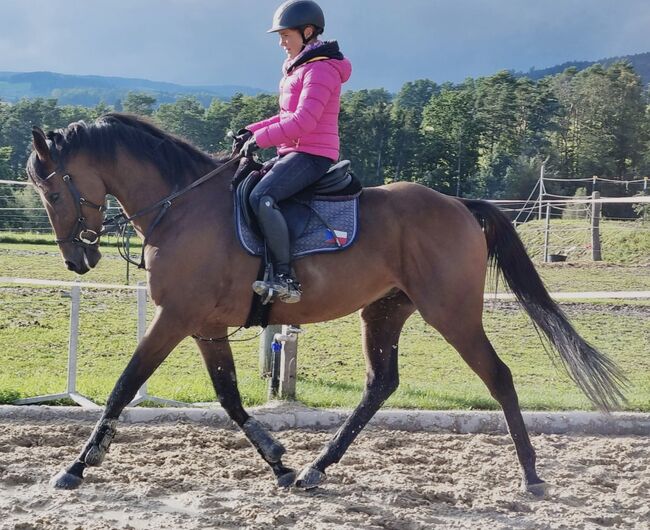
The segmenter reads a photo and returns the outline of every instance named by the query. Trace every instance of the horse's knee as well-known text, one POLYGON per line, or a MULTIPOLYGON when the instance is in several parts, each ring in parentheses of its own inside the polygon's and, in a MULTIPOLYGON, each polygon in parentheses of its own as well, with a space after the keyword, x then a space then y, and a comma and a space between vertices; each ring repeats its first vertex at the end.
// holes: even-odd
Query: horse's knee
POLYGON ((392 395, 399 386, 399 374, 391 371, 392 372, 387 372, 379 376, 375 375, 368 378, 366 385, 366 393, 370 396, 377 398, 383 401, 392 395))

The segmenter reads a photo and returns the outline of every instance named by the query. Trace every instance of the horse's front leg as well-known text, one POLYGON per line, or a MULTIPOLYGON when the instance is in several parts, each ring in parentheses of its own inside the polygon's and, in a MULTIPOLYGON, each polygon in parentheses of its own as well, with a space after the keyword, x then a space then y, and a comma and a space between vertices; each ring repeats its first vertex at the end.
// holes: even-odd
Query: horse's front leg
MULTIPOLYGON (((269 465, 275 474, 278 485, 284 487, 292 485, 295 479, 295 471, 283 465, 281 458, 286 450, 259 422, 247 414, 242 405, 237 385, 236 373, 231 349, 227 340, 216 342, 212 342, 197 340, 216 393, 221 404, 229 416, 242 430, 252 445, 269 465)), ((209 337, 221 337, 227 335, 227 328, 211 329, 209 337)))
POLYGON ((363 346, 367 369, 366 386, 360 403, 315 460, 301 471, 296 482, 297 487, 308 489, 316 487, 324 480, 326 468, 340 460, 350 445, 384 402, 395 390, 399 385, 398 366, 398 342, 404 322, 414 312, 414 306, 404 293, 399 292, 375 302, 361 310, 363 346))
POLYGON ((146 334, 137 347, 132 358, 118 380, 108 399, 105 410, 79 455, 73 463, 52 478, 51 483, 55 488, 66 489, 74 489, 80 486, 84 479, 83 472, 88 466, 100 466, 116 433, 116 426, 119 416, 123 410, 132 400, 141 386, 153 373, 173 349, 187 334, 179 330, 178 322, 173 319, 169 319, 158 313, 148 329, 146 334))

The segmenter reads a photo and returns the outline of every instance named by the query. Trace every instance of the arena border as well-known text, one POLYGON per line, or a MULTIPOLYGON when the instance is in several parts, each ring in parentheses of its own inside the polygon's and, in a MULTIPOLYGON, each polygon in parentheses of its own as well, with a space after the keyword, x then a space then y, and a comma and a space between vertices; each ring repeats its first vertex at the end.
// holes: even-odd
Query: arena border
MULTIPOLYGON (((498 434, 507 432, 502 413, 498 411, 441 411, 385 409, 379 411, 370 423, 371 427, 392 430, 423 432, 467 434, 498 434)), ((634 435, 650 435, 650 413, 618 412, 607 414, 598 412, 572 411, 540 412, 523 412, 525 422, 530 432, 536 434, 634 435)), ((332 429, 341 425, 351 411, 346 409, 315 409, 293 402, 276 401, 260 407, 252 407, 249 412, 272 431, 279 431, 291 429, 332 429)), ((204 424, 222 428, 233 428, 234 424, 220 407, 212 404, 208 407, 198 408, 126 408, 119 420, 126 424, 138 424, 184 422, 204 424)), ((0 405, 0 423, 7 421, 80 421, 95 422, 99 417, 103 409, 93 408, 50 406, 26 406, 0 405)))

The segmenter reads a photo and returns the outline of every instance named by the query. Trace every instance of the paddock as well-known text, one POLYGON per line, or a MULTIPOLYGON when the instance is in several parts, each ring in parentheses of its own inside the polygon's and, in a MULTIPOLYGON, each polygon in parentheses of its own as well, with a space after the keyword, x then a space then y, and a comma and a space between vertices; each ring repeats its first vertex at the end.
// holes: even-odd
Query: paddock
MULTIPOLYGON (((393 429, 374 425, 365 429, 338 466, 333 466, 323 487, 309 491, 278 489, 267 467, 237 429, 188 421, 121 424, 104 466, 88 470, 86 483, 78 491, 56 491, 48 486, 48 478, 75 455, 94 426, 91 421, 56 418, 46 421, 43 411, 40 419, 3 415, 0 445, 0 529, 101 529, 310 528, 389 528, 393 529, 448 528, 647 528, 650 515, 647 499, 650 495, 650 440, 642 435, 535 434, 532 440, 537 452, 540 475, 552 485, 543 500, 518 491, 519 477, 514 445, 506 434, 461 434, 393 429)), ((301 428, 276 433, 287 448, 286 464, 298 468, 310 461, 331 435, 331 430, 301 428)))
MULTIPOLYGON (((539 428, 531 428, 540 474, 551 486, 543 500, 518 491, 520 476, 512 440, 492 423, 501 413, 455 412, 470 418, 451 420, 437 429, 411 411, 403 411, 405 420, 372 425, 362 433, 341 462, 328 470, 328 479, 321 488, 309 492, 279 489, 268 470, 240 432, 200 408, 184 418, 164 409, 129 409, 126 414, 131 420, 119 424, 118 434, 103 467, 88 470, 86 483, 77 491, 55 491, 47 484, 50 477, 75 456, 92 430, 97 412, 68 407, 64 415, 48 416, 49 407, 25 407, 17 418, 0 414, 0 529, 61 529, 166 528, 170 529, 237 528, 393 528, 397 529, 442 528, 648 528, 650 519, 649 418, 647 414, 613 423, 585 416, 580 433, 558 421, 545 423, 543 412, 538 419, 539 428), (24 411, 41 410, 33 416, 24 411), (147 414, 151 423, 142 423, 147 414)), ((338 414, 319 410, 320 421, 280 424, 277 436, 287 447, 286 464, 299 470, 316 456, 341 420, 338 414)), ((67 291, 54 292, 34 318, 27 290, 21 287, 17 304, 29 304, 29 318, 17 317, 15 329, 38 328, 40 341, 50 332, 40 313, 55 306, 65 313, 75 298, 67 299, 67 291)), ((613 298, 620 316, 647 316, 648 304, 618 305, 624 298, 648 299, 647 283, 641 279, 630 291, 588 293, 598 301, 613 298)), ((135 319, 145 314, 140 308, 129 315, 119 334, 136 337, 142 332, 135 319)), ((107 355, 105 350, 85 347, 89 332, 81 335, 81 361, 107 355)), ((87 296, 92 308, 108 309, 117 297, 105 296, 99 301, 87 296)), ((513 311, 508 302, 489 296, 488 306, 513 311)), ((105 285, 83 285, 84 294, 105 285)), ((583 298, 586 293, 568 293, 568 299, 583 298)), ((89 387, 83 375, 79 384, 83 392, 89 387)), ((57 355, 65 358, 65 348, 57 348, 57 355)), ((64 387, 60 380, 48 393, 64 387)), ((554 392, 562 393, 553 380, 554 392)), ((108 334, 94 328, 91 333, 108 334)), ((609 336, 601 341, 611 345, 609 336)))

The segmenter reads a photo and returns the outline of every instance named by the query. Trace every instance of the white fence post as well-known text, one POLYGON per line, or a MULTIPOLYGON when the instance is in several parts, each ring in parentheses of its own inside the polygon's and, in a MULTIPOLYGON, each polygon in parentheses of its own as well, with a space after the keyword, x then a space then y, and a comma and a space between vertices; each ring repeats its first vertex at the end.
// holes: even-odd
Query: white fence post
POLYGON ((67 393, 71 393, 76 392, 76 380, 77 360, 78 344, 79 322, 80 300, 80 286, 73 286, 71 292, 71 307, 69 333, 68 360, 67 393))
POLYGON ((78 284, 72 286, 70 295, 71 299, 70 324, 69 330, 68 351, 67 388, 65 393, 38 396, 30 398, 16 400, 13 404, 20 405, 34 404, 68 398, 85 408, 99 408, 93 401, 77 392, 76 385, 79 324, 80 304, 80 296, 81 288, 78 284))

